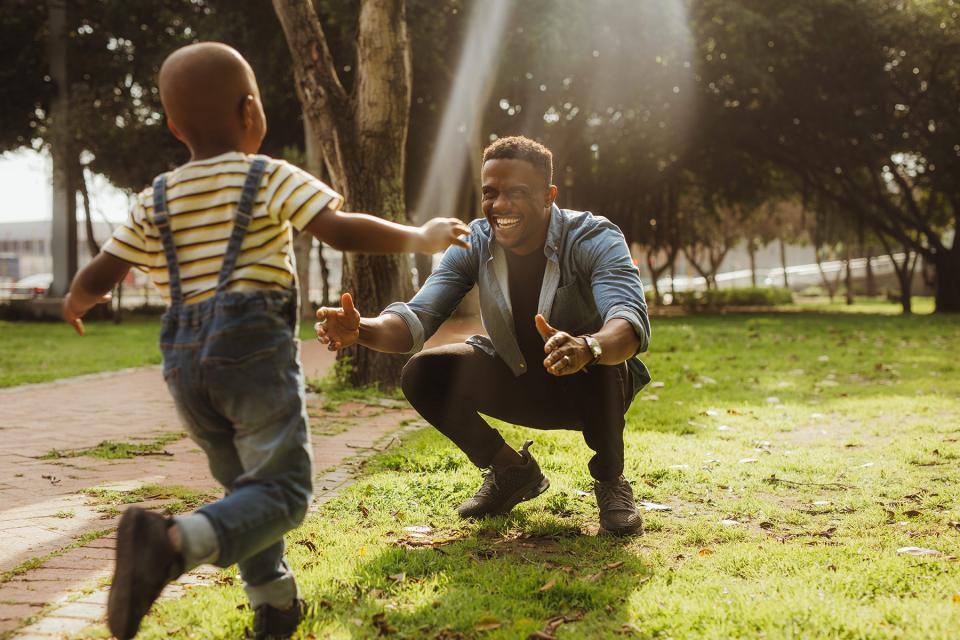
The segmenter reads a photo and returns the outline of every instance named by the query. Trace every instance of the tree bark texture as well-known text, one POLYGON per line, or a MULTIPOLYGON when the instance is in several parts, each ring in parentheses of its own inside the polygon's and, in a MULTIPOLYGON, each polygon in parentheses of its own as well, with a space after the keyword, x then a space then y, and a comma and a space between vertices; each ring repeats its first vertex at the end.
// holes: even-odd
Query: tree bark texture
MULTIPOLYGON (((407 31, 404 0, 362 0, 358 21, 357 68, 353 88, 349 93, 340 82, 320 21, 310 0, 274 0, 274 5, 292 55, 297 90, 305 116, 319 144, 332 185, 344 195, 348 210, 367 212, 405 223, 404 152, 408 128, 411 88, 410 48, 407 31)), ((412 294, 410 261, 407 255, 376 256, 353 254, 344 256, 342 290, 353 294, 358 309, 364 316, 375 315, 390 302, 408 299, 412 294)), ((338 353, 338 358, 350 358, 351 369, 350 382, 356 385, 376 384, 388 388, 396 386, 406 357, 389 355, 354 347, 338 353)))

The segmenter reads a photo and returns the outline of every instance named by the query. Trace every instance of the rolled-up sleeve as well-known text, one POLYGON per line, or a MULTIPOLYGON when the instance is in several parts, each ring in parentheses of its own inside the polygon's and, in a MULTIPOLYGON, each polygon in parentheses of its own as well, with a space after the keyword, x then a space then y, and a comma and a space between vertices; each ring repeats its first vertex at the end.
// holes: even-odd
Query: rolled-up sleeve
POLYGON ((477 264, 473 245, 469 249, 451 245, 444 254, 440 263, 414 297, 407 303, 393 303, 384 309, 383 314, 395 314, 402 318, 406 324, 412 337, 412 349, 407 353, 415 353, 421 351, 424 344, 439 328, 442 324, 455 310, 465 295, 472 289, 476 282, 477 264))
POLYGON ((600 219, 596 227, 582 240, 587 252, 591 284, 597 310, 605 323, 615 318, 626 320, 633 328, 640 342, 637 353, 648 350, 651 332, 643 287, 638 270, 631 257, 624 237, 617 227, 605 219, 600 219))

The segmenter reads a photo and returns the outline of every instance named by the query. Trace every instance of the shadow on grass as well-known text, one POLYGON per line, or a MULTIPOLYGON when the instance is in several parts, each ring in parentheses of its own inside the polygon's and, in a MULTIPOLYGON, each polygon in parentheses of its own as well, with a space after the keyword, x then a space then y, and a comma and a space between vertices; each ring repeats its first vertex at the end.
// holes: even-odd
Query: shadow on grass
POLYGON ((555 519, 531 518, 522 512, 481 522, 481 528, 468 537, 448 537, 442 530, 410 538, 410 532, 399 531, 393 545, 358 565, 350 581, 354 588, 346 591, 334 588, 309 596, 315 607, 309 620, 302 626, 302 632, 329 630, 331 626, 352 630, 354 637, 465 638, 523 638, 539 632, 547 639, 562 625, 565 637, 600 637, 616 632, 629 622, 626 606, 627 598, 651 578, 650 568, 627 548, 631 539, 581 533, 580 529, 555 519))

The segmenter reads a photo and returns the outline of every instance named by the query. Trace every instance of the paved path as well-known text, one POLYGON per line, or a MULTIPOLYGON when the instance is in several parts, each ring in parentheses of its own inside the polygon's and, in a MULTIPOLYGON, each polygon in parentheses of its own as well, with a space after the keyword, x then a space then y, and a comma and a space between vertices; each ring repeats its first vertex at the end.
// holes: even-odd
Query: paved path
MULTIPOLYGON (((102 619, 105 594, 101 584, 112 570, 113 531, 119 509, 102 495, 91 494, 91 489, 107 489, 122 493, 145 487, 155 487, 139 497, 149 506, 160 507, 170 502, 162 488, 174 485, 213 495, 219 490, 209 475, 203 455, 187 437, 166 444, 157 454, 115 461, 91 457, 49 457, 50 453, 93 447, 106 440, 149 443, 182 430, 157 366, 0 390, 0 632, 0 638, 50 638, 68 636, 102 619)), ((387 443, 402 422, 418 417, 401 403, 341 405, 335 416, 325 415, 319 397, 309 402, 312 422, 318 504, 330 498, 351 479, 351 463, 387 443)), ((333 363, 333 356, 314 342, 304 343, 303 360, 308 377, 322 376, 333 363)), ((478 330, 474 322, 453 320, 429 344, 457 341, 478 330)), ((202 570, 184 578, 185 583, 203 583, 206 574, 202 570)))

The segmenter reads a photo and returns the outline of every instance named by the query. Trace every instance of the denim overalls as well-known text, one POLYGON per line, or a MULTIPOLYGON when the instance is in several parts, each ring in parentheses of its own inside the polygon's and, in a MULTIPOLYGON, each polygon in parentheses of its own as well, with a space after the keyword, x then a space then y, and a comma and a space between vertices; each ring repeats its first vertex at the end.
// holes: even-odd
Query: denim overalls
POLYGON ((185 428, 206 453, 212 474, 227 490, 224 498, 199 510, 212 524, 221 547, 216 565, 225 567, 237 562, 252 603, 296 597, 296 584, 284 558, 283 534, 301 524, 312 498, 312 458, 307 420, 304 383, 296 334, 298 308, 296 291, 227 292, 225 287, 238 259, 268 158, 256 155, 248 171, 213 298, 184 306, 178 264, 166 203, 166 176, 159 176, 154 183, 154 222, 160 234, 169 272, 170 306, 163 318, 160 343, 163 357, 163 373, 185 428))

